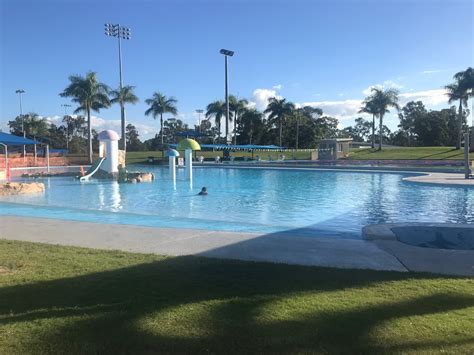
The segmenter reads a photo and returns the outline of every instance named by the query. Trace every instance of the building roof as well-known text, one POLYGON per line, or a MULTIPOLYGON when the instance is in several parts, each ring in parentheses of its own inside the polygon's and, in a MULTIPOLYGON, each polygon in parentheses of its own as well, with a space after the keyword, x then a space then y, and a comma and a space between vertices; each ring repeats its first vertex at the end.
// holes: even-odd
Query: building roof
POLYGON ((41 144, 41 143, 34 140, 29 139, 14 135, 2 132, 0 132, 0 143, 9 146, 17 146, 28 145, 41 144))

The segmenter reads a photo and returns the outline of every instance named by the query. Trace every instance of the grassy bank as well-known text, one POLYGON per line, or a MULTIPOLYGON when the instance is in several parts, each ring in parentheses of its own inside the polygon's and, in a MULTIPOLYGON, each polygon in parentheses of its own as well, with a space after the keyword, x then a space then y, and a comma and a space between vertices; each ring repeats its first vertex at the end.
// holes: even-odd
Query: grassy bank
MULTIPOLYGON (((382 160, 386 159, 403 160, 462 160, 464 156, 463 150, 456 150, 451 147, 406 147, 392 148, 388 147, 379 152, 377 149, 352 149, 347 159, 352 160, 382 160)), ((254 157, 259 155, 261 159, 267 160, 270 155, 273 160, 277 160, 282 153, 288 159, 308 160, 311 156, 311 152, 307 150, 300 150, 298 151, 276 152, 255 152, 254 157)), ((134 164, 146 163, 149 157, 153 157, 157 160, 161 160, 164 154, 160 151, 143 151, 141 152, 127 152, 127 164, 134 164)), ((82 164, 86 164, 87 158, 82 155, 69 155, 68 160, 71 165, 82 164)), ((208 159, 215 159, 216 155, 222 157, 222 151, 201 151, 196 154, 201 155, 208 159)), ((253 153, 243 151, 237 151, 230 154, 238 159, 245 157, 251 158, 253 153)))
POLYGON ((362 149, 352 150, 348 158, 352 160, 381 160, 385 159, 406 160, 459 160, 464 159, 464 149, 456 150, 452 147, 391 147, 389 148, 383 148, 382 152, 376 149, 362 149))
POLYGON ((426 352, 471 353, 474 348, 474 280, 465 278, 454 278, 423 274, 328 269, 186 257, 173 258, 6 241, 0 241, 0 354, 49 353, 152 353, 156 352, 201 353, 297 352, 348 353, 426 352))

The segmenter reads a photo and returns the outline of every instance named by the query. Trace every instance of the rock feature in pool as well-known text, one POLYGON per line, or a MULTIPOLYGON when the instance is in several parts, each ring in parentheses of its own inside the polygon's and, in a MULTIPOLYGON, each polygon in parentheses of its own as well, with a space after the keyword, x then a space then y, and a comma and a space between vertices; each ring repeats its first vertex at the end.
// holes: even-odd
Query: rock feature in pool
POLYGON ((474 227, 466 226, 462 227, 449 225, 450 226, 431 226, 408 226, 392 227, 391 230, 395 235, 396 239, 403 243, 420 247, 429 248, 445 249, 464 250, 474 250, 474 227))
POLYGON ((42 183, 38 183, 34 182, 30 183, 20 183, 9 182, 0 184, 0 196, 6 196, 23 194, 27 194, 44 193, 45 189, 45 185, 42 183))

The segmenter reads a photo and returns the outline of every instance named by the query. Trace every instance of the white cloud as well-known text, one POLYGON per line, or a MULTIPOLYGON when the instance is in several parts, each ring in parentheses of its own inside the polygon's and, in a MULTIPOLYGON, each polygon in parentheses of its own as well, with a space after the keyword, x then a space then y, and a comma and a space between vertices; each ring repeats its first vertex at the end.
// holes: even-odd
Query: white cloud
POLYGON ((310 106, 320 108, 322 109, 325 115, 331 116, 336 118, 340 120, 344 120, 354 118, 360 116, 359 111, 363 100, 351 99, 346 100, 332 101, 325 101, 305 102, 299 105, 304 106, 310 106))
POLYGON ((273 88, 269 89, 260 88, 255 90, 254 89, 251 102, 255 103, 256 107, 260 110, 264 110, 267 106, 268 105, 268 101, 271 97, 275 97, 279 99, 283 98, 277 94, 277 90, 273 88))
POLYGON ((367 96, 371 94, 371 92, 372 88, 385 89, 389 88, 396 89, 398 90, 403 88, 403 85, 397 83, 391 80, 387 80, 382 83, 384 84, 377 84, 369 86, 369 87, 362 91, 363 94, 367 96))
POLYGON ((446 89, 431 89, 433 90, 428 90, 416 92, 403 93, 399 95, 401 100, 401 104, 403 105, 410 101, 421 101, 427 106, 434 106, 442 104, 446 104, 448 102, 448 98, 446 94, 446 89))
POLYGON ((445 69, 440 69, 438 70, 427 70, 420 72, 423 74, 433 74, 446 71, 445 69))
POLYGON ((280 90, 284 87, 283 86, 282 84, 278 84, 272 87, 274 90, 280 90))

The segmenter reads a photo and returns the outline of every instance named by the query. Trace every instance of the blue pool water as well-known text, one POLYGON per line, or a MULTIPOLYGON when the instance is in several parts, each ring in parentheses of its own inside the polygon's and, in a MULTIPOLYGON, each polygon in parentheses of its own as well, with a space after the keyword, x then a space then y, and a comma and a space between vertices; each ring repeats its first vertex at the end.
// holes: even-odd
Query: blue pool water
POLYGON ((269 233, 288 231, 298 234, 348 238, 359 238, 362 226, 375 223, 412 222, 431 222, 474 223, 474 189, 468 188, 423 185, 402 181, 404 174, 320 170, 316 171, 269 169, 195 168, 192 188, 184 178, 184 171, 179 170, 175 187, 169 179, 167 168, 146 166, 138 170, 151 171, 157 176, 153 183, 127 184, 97 180, 81 183, 71 177, 38 179, 46 184, 46 194, 17 196, 4 198, 0 204, 0 214, 46 217, 108 223, 118 223, 150 226, 269 233), (196 196, 203 185, 209 189, 209 196, 196 196))

